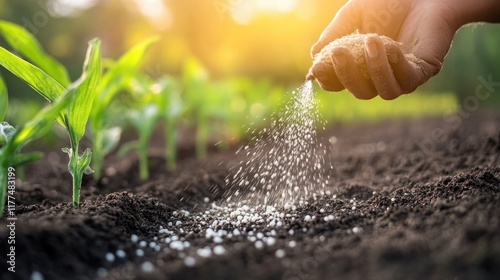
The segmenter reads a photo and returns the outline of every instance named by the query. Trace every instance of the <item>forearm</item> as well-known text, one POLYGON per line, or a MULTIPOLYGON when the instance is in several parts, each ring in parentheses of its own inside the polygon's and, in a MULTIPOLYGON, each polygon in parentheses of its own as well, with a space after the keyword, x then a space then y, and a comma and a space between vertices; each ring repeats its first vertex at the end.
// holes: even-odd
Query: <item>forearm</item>
POLYGON ((500 23, 500 0, 446 0, 455 13, 456 19, 459 25, 463 25, 476 22, 500 23))

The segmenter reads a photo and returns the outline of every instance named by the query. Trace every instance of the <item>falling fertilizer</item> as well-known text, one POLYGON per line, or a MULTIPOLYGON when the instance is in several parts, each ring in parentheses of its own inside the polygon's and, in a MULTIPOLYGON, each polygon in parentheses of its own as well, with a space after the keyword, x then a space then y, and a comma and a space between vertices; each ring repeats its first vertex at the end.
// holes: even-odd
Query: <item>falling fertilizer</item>
POLYGON ((297 90, 293 92, 291 97, 284 107, 272 121, 269 130, 264 129, 253 138, 254 143, 240 148, 237 153, 244 153, 248 160, 242 162, 226 181, 230 186, 226 196, 228 202, 240 202, 278 206, 286 206, 305 198, 323 188, 328 182, 328 178, 323 178, 320 172, 324 167, 324 160, 325 150, 322 144, 318 143, 316 128, 319 117, 312 85, 312 81, 308 80, 297 90))

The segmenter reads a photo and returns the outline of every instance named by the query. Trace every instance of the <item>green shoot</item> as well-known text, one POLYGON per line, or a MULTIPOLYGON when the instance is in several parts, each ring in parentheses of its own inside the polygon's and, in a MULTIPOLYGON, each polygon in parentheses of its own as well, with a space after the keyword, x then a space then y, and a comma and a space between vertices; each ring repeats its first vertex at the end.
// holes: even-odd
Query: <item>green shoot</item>
POLYGON ((137 149, 139 153, 139 162, 140 176, 141 180, 147 180, 149 177, 148 154, 148 149, 150 140, 156 126, 160 118, 160 111, 159 92, 154 90, 154 88, 148 78, 144 77, 138 77, 132 81, 131 90, 138 105, 128 109, 128 117, 132 125, 137 131, 139 135, 139 140, 123 145, 119 153, 123 155, 133 149, 137 149))
MULTIPOLYGON (((190 59, 185 62, 183 75, 185 88, 187 110, 196 121, 196 154, 198 158, 205 158, 207 153, 207 145, 210 139, 214 135, 226 134, 228 120, 236 117, 231 111, 233 98, 227 85, 221 82, 218 83, 210 82, 206 71, 200 63, 194 59, 190 59)), ((221 146, 227 145, 224 142, 221 146)))
POLYGON ((70 86, 69 92, 75 91, 76 95, 74 99, 68 107, 65 117, 65 123, 69 135, 71 147, 62 149, 69 155, 69 161, 68 168, 73 178, 73 207, 77 208, 79 204, 80 191, 83 174, 90 174, 94 171, 89 167, 91 161, 92 153, 90 149, 86 149, 81 157, 78 151, 79 147, 79 143, 85 132, 85 129, 95 97, 97 87, 101 74, 101 66, 100 43, 99 39, 94 39, 89 43, 89 47, 84 65, 83 72, 79 80, 70 86))
POLYGON ((205 158, 207 153, 207 149, 206 145, 208 140, 209 132, 208 124, 207 107, 204 101, 205 97, 211 94, 206 92, 208 88, 208 76, 207 72, 199 62, 193 58, 186 60, 183 71, 183 81, 185 86, 187 107, 188 111, 195 115, 196 125, 196 154, 198 158, 205 158))
POLYGON ((25 144, 42 136, 49 131, 57 117, 60 116, 60 112, 68 106, 73 99, 75 92, 70 92, 38 113, 28 122, 16 131, 12 126, 4 122, 0 123, 0 211, 0 217, 3 213, 6 193, 9 192, 9 195, 13 195, 14 190, 9 189, 7 192, 7 180, 9 172, 17 167, 37 160, 41 157, 40 153, 19 154, 21 149, 25 144))
POLYGON ((152 38, 139 43, 121 57, 117 62, 113 64, 110 68, 103 76, 97 90, 98 94, 94 103, 89 120, 90 124, 90 130, 93 142, 93 156, 95 173, 94 174, 94 179, 98 180, 101 176, 102 163, 106 154, 110 152, 116 145, 120 139, 119 135, 121 131, 116 128, 109 128, 110 124, 105 121, 113 118, 113 116, 108 115, 111 102, 116 94, 128 84, 138 69, 144 57, 146 51, 151 44, 157 40, 157 38, 152 38))
MULTIPOLYGON (((84 67, 82 76, 66 90, 61 84, 41 69, 12 54, 6 50, 0 47, 0 64, 22 80, 51 102, 53 102, 65 94, 75 95, 75 97, 68 106, 65 111, 61 113, 58 119, 61 124, 67 129, 70 139, 71 148, 63 150, 69 154, 70 159, 68 167, 73 179, 73 207, 78 207, 80 190, 83 173, 88 173, 92 171, 89 166, 91 158, 91 154, 90 150, 86 150, 82 156, 79 156, 78 149, 79 142, 85 131, 85 127, 95 98, 96 88, 99 82, 101 71, 100 41, 95 39, 90 42, 84 67)), ((35 38, 22 33, 22 29, 16 28, 14 26, 9 26, 15 34, 20 33, 21 40, 11 39, 10 42, 16 46, 19 50, 30 50, 42 53, 35 38)), ((46 64, 44 68, 54 71, 49 60, 36 58, 39 63, 46 64)), ((7 24, 2 22, 1 28, 5 36, 11 36, 5 32, 7 24)))
POLYGON ((178 82, 174 78, 167 76, 162 76, 153 87, 153 91, 159 92, 160 96, 159 100, 160 104, 160 113, 164 119, 164 129, 166 145, 166 163, 168 171, 173 171, 176 167, 177 134, 178 128, 178 124, 182 115, 184 114, 185 108, 180 97, 178 82))
POLYGON ((141 110, 135 111, 129 113, 130 122, 137 131, 139 135, 139 140, 127 143, 123 145, 119 152, 120 155, 123 155, 133 149, 137 149, 139 153, 139 160, 140 176, 141 180, 147 180, 149 177, 148 154, 147 155, 150 140, 156 124, 157 124, 159 117, 159 111, 157 107, 153 104, 148 104, 141 110))

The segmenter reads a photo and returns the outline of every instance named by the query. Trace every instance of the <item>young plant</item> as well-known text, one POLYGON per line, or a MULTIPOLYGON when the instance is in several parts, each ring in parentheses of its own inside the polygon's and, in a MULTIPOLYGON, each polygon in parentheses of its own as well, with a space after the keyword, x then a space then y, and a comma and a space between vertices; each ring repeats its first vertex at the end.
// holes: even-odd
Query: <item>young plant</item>
MULTIPOLYGON (((11 126, 5 122, 0 123, 0 216, 2 216, 5 203, 6 193, 13 197, 15 190, 8 186, 8 178, 10 173, 18 167, 33 161, 37 161, 41 157, 40 153, 33 152, 28 154, 21 154, 20 151, 24 145, 42 136, 49 131, 56 119, 60 114, 72 101, 76 92, 70 92, 35 115, 32 119, 22 126, 17 131, 11 126)), ((0 84, 3 84, 2 80, 0 84)))
POLYGON ((89 167, 92 158, 92 154, 91 150, 87 148, 81 157, 79 154, 79 143, 85 132, 85 129, 95 97, 97 85, 101 76, 101 65, 100 42, 97 38, 89 42, 89 47, 84 65, 83 73, 79 80, 70 86, 69 92, 75 91, 76 95, 74 99, 68 107, 64 119, 64 123, 70 138, 70 148, 64 148, 63 151, 69 155, 69 159, 68 169, 73 178, 73 207, 77 208, 79 204, 79 198, 83 174, 90 174, 94 171, 89 167))
POLYGON ((169 76, 163 76, 158 79, 155 85, 153 85, 153 90, 159 93, 160 113, 164 121, 164 126, 166 153, 165 155, 166 159, 167 170, 172 171, 176 169, 177 145, 177 138, 181 117, 185 112, 186 109, 180 96, 179 84, 177 80, 169 76))
POLYGON ((209 134, 209 118, 208 114, 209 110, 206 100, 209 96, 211 92, 208 92, 210 84, 209 83, 208 74, 206 70, 196 59, 192 58, 186 60, 183 71, 183 82, 185 87, 186 103, 187 109, 194 119, 196 128, 196 154, 198 158, 205 158, 207 153, 207 145, 209 134))
POLYGON ((133 149, 137 149, 140 156, 140 169, 141 179, 146 180, 149 176, 148 171, 147 152, 148 144, 155 127, 158 122, 163 118, 166 144, 166 152, 165 156, 166 160, 167 170, 171 171, 176 168, 177 138, 179 122, 185 110, 179 92, 179 84, 173 77, 167 76, 162 76, 156 82, 145 76, 137 75, 130 88, 137 101, 135 103, 140 105, 127 110, 130 121, 139 134, 139 141, 125 144, 120 152, 123 154, 133 149))
POLYGON ((207 151, 207 144, 212 136, 224 134, 230 119, 235 118, 235 116, 231 111, 231 100, 234 95, 223 82, 211 82, 208 78, 207 72, 197 60, 193 59, 188 59, 184 66, 183 79, 186 97, 185 99, 189 114, 195 119, 196 133, 196 153, 198 158, 202 158, 206 157, 207 151))
POLYGON ((73 208, 78 207, 81 184, 83 173, 90 173, 91 150, 87 149, 80 157, 78 151, 79 142, 85 132, 85 128, 95 96, 96 90, 101 74, 100 40, 96 39, 90 41, 81 77, 74 83, 65 88, 58 80, 66 85, 65 71, 61 71, 58 63, 45 54, 34 37, 21 27, 1 21, 0 26, 3 35, 16 51, 29 57, 38 67, 31 64, 0 47, 0 64, 22 80, 52 103, 65 94, 76 95, 57 119, 67 130, 70 140, 70 148, 63 149, 70 157, 68 168, 73 178, 73 208), (47 72, 54 73, 55 77, 50 76, 47 72))
POLYGON ((121 129, 115 127, 111 127, 111 120, 116 117, 109 114, 111 103, 117 93, 125 87, 130 81, 137 71, 142 62, 147 49, 158 38, 150 38, 136 45, 126 53, 117 61, 113 64, 103 76, 98 86, 96 99, 93 106, 89 120, 90 126, 90 131, 93 142, 94 179, 98 180, 101 176, 102 165, 105 155, 111 151, 117 144, 120 138, 121 129))
POLYGON ((132 82, 130 86, 135 105, 127 110, 127 116, 130 122, 139 134, 139 140, 124 144, 120 150, 119 154, 122 156, 135 148, 139 154, 139 167, 141 180, 146 180, 149 178, 148 151, 149 143, 153 132, 161 116, 160 111, 161 106, 158 92, 154 90, 153 84, 148 77, 138 75, 132 82))

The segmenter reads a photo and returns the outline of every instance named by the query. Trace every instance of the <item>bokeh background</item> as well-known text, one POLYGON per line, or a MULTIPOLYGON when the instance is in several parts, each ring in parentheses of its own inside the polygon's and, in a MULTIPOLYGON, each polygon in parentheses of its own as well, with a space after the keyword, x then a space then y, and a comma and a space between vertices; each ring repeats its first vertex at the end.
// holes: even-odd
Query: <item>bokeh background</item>
MULTIPOLYGON (((264 91, 277 88, 283 96, 302 83, 311 63, 310 48, 338 10, 346 1, 320 0, 53 0, 0 0, 0 18, 22 25, 35 35, 47 51, 67 67, 73 80, 79 76, 88 40, 99 36, 103 42, 103 56, 117 58, 136 43, 153 35, 159 35, 161 39, 149 52, 142 71, 153 77, 164 75, 181 76, 187 59, 195 59, 205 68, 210 80, 215 82, 236 77, 246 81, 240 87, 248 87, 248 91, 257 91, 251 84, 272 83, 273 87, 259 87, 264 91)), ((463 100, 472 95, 479 84, 479 77, 500 81, 500 25, 476 25, 463 28, 457 34, 451 51, 440 74, 418 89, 416 93, 388 102, 379 99, 364 101, 357 100, 347 93, 325 93, 318 89, 322 117, 329 121, 351 121, 450 114, 458 111, 464 105, 463 100)), ((8 84, 11 103, 7 119, 22 122, 23 117, 29 116, 30 107, 34 112, 44 101, 4 69, 0 69, 8 84)), ((497 92, 479 105, 484 108, 497 109, 500 102, 500 87, 496 87, 497 92)), ((261 92, 259 96, 264 96, 267 92, 261 92)), ((250 108, 253 104, 242 104, 250 108)))

